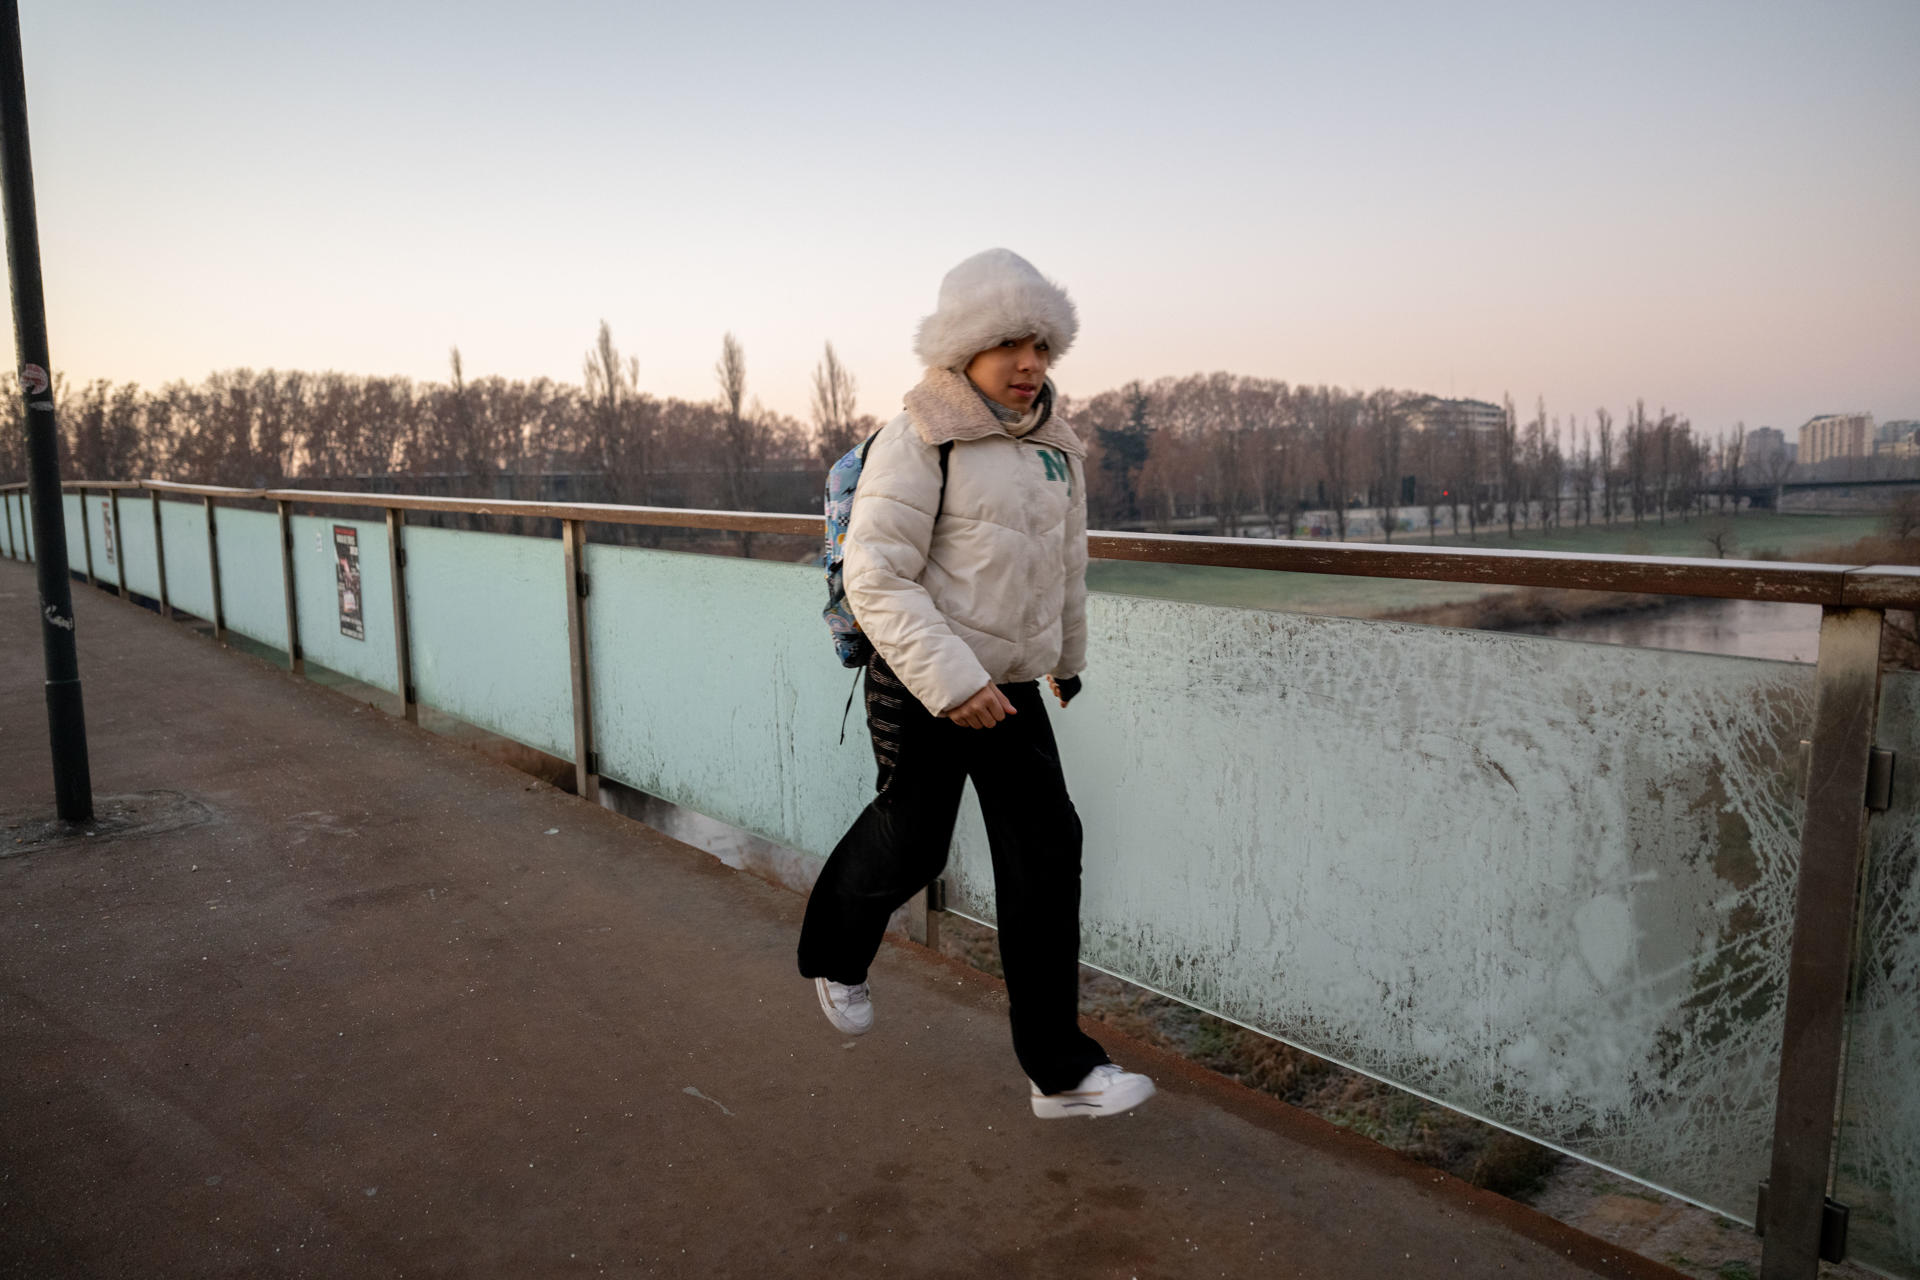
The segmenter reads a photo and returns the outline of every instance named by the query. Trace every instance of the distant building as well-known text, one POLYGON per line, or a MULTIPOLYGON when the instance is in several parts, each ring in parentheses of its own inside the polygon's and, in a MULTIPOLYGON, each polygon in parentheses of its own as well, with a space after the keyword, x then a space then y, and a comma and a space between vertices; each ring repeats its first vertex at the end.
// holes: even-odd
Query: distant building
POLYGON ((1821 414, 1800 427, 1798 461, 1806 465, 1815 465, 1833 458, 1864 458, 1873 454, 1874 424, 1871 413, 1821 414))
POLYGON ((1920 457, 1920 420, 1913 419, 1889 420, 1881 426, 1875 434, 1874 455, 1879 456, 1904 457, 1920 457))
POLYGON ((1496 433, 1505 423, 1505 411, 1501 406, 1472 399, 1450 399, 1428 396, 1410 406, 1410 421, 1416 430, 1435 428, 1459 432, 1496 433))
POLYGON ((1743 455, 1743 466, 1750 471, 1760 471, 1781 460, 1790 461, 1793 447, 1787 442, 1783 432, 1773 427, 1760 427, 1747 432, 1744 438, 1743 455))

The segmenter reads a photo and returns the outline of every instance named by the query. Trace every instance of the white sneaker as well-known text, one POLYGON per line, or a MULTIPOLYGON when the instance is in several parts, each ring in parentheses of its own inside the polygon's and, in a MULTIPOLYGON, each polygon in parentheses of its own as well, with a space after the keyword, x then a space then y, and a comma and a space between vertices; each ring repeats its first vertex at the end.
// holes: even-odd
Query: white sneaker
POLYGON ((1119 1114, 1137 1106, 1154 1095, 1155 1087, 1150 1078, 1143 1074, 1127 1072, 1116 1064, 1106 1063, 1095 1068, 1072 1090, 1054 1094, 1043 1094, 1033 1085, 1031 1100, 1033 1112, 1038 1118, 1062 1118, 1072 1116, 1100 1117, 1119 1114))
POLYGON ((873 1025, 873 1012, 868 984, 864 982, 848 986, 821 977, 814 980, 820 1005, 834 1027, 846 1034, 863 1034, 873 1025))

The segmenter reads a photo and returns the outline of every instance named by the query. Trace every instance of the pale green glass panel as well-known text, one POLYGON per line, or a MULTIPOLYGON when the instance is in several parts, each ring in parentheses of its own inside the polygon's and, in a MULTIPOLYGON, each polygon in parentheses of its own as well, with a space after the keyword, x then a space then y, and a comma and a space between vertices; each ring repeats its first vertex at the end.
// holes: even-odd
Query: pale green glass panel
POLYGON ((1871 817, 1855 992, 1853 998, 1835 1197, 1850 1207, 1849 1256, 1899 1276, 1920 1277, 1920 672, 1889 672, 1884 678, 1877 742, 1896 753, 1891 808, 1871 817))
POLYGON ((588 609, 596 740, 603 775, 797 849, 824 857, 871 796, 874 768, 859 698, 848 719, 845 743, 839 741, 841 717, 857 673, 840 666, 820 614, 826 591, 820 570, 808 566, 592 544, 586 557, 593 587, 588 609))
MULTIPOLYGON (((1051 711, 1086 836, 1082 953, 1090 963, 1746 1221, 1767 1166, 1798 845, 1799 800, 1790 768, 1811 716, 1812 667, 1095 594, 1088 689, 1069 711, 1051 711)), ((977 819, 966 820, 949 874, 961 909, 991 919, 991 875, 977 819)))
POLYGON ((157 600, 160 591, 154 543, 151 499, 145 494, 123 494, 119 503, 119 527, 116 531, 116 552, 123 557, 126 580, 129 591, 138 595, 157 600))
POLYGON ((31 546, 30 507, 23 493, 16 492, 3 495, 6 500, 12 519, 12 531, 9 554, 16 560, 24 561, 28 559, 31 546))
POLYGON ((201 504, 163 500, 161 504, 163 552, 167 568, 169 600, 172 606, 211 622, 214 611, 205 511, 201 504))
POLYGON ((396 660, 387 531, 384 522, 298 516, 292 517, 296 617, 304 658, 390 692, 399 692, 396 660), (362 638, 354 638, 342 623, 342 603, 335 556, 335 527, 351 528, 357 533, 362 638))
POLYGON ((283 651, 287 649, 285 608, 278 514, 218 506, 215 510, 221 573, 221 600, 226 628, 243 636, 283 651))
POLYGON ((79 495, 72 493, 62 493, 62 509, 68 546, 67 551, 69 568, 72 573, 83 574, 87 572, 88 564, 87 548, 84 539, 83 524, 84 512, 79 495))
POLYGON ((414 527, 404 533, 412 664, 419 701, 501 735, 567 759, 572 759, 572 704, 563 553, 559 540, 414 527))

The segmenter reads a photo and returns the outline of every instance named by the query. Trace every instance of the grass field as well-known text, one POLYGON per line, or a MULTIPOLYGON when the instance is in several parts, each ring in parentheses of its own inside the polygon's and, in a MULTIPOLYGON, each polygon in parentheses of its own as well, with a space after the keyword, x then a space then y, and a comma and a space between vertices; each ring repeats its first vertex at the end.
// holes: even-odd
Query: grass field
MULTIPOLYGON (((1409 609, 1471 601, 1506 589, 1437 582, 1417 582, 1124 561, 1093 561, 1088 570, 1091 590, 1200 603, 1370 617, 1409 609)), ((1711 558, 1715 554, 1704 535, 1723 522, 1707 517, 1659 525, 1648 521, 1636 529, 1629 523, 1548 531, 1519 529, 1511 540, 1503 529, 1482 531, 1478 539, 1439 537, 1436 545, 1508 549, 1711 558)), ((1726 518, 1735 540, 1728 558, 1794 558, 1829 548, 1843 547, 1880 531, 1882 520, 1876 516, 1798 516, 1761 512, 1726 518)), ((1396 539, 1397 545, 1428 545, 1424 537, 1404 535, 1396 539)))

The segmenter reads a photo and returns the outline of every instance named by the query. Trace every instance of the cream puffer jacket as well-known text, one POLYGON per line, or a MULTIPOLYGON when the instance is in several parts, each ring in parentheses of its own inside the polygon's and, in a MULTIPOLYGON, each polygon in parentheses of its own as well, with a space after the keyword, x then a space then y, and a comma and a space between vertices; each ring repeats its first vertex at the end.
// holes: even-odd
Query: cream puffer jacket
POLYGON ((844 551, 844 583, 854 616, 881 656, 930 713, 943 715, 987 685, 1080 674, 1085 660, 1086 497, 1081 442, 1058 414, 1018 438, 992 413, 962 373, 933 368, 905 399, 906 411, 884 426, 870 448, 856 488, 844 551), (938 446, 952 440, 943 508, 938 446))

